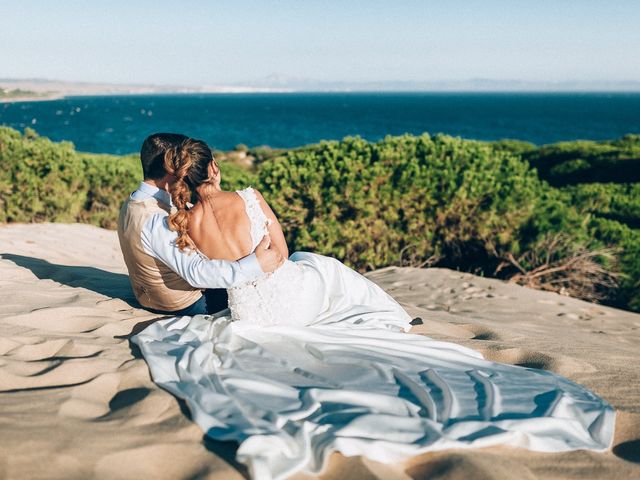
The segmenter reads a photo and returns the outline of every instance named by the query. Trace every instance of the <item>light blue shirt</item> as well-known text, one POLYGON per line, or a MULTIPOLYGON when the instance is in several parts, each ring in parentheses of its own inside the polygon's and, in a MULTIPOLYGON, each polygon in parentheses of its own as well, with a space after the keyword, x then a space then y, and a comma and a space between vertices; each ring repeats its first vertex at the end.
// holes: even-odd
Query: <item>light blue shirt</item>
MULTIPOLYGON (((190 252, 181 251, 175 244, 177 233, 169 229, 167 222, 168 213, 159 213, 149 217, 142 230, 141 239, 145 252, 162 262, 183 278, 192 286, 196 288, 229 288, 256 279, 263 273, 254 253, 237 261, 217 260, 210 260, 198 252, 190 252)), ((132 200, 141 201, 153 198, 168 205, 172 205, 169 193, 142 181, 137 190, 130 195, 132 200)))

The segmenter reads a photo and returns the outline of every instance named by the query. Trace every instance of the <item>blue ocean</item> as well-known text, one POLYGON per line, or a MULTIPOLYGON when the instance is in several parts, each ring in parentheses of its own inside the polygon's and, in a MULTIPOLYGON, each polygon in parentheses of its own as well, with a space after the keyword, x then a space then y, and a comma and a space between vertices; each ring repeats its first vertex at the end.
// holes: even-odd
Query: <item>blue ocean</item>
POLYGON ((613 139, 628 133, 640 133, 640 93, 250 93, 246 94, 190 94, 72 97, 51 101, 0 104, 0 124, 21 130, 30 127, 53 140, 69 140, 81 151, 120 154, 137 152, 144 137, 156 131, 176 132, 204 140, 217 149, 228 150, 241 143, 251 146, 292 147, 355 135, 374 141, 387 135, 441 133, 478 140, 516 139, 529 141, 539 145, 567 140, 586 139, 613 139))

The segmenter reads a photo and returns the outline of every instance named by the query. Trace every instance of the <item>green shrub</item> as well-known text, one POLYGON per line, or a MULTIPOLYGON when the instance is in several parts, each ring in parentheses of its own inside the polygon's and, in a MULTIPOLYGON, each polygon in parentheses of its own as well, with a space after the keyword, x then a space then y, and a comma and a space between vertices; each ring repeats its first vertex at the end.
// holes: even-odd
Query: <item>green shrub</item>
POLYGON ((595 183, 570 186, 563 189, 570 197, 570 202, 577 207, 580 211, 604 218, 618 221, 632 228, 640 228, 640 183, 630 184, 595 183))
POLYGON ((117 218, 121 205, 130 193, 136 189, 142 176, 142 171, 139 158, 135 155, 124 156, 85 154, 78 154, 83 161, 84 171, 88 185, 86 200, 83 208, 76 221, 95 224, 104 228, 116 229, 117 225, 117 218))
POLYGON ((25 135, 6 127, 0 127, 0 206, 0 222, 58 221, 74 221, 82 210, 88 191, 88 183, 83 171, 83 163, 76 153, 72 144, 68 142, 54 143, 47 139, 39 136, 29 129, 25 130, 25 135))
POLYGON ((292 249, 309 249, 335 256, 361 270, 393 264, 439 263, 469 269, 490 270, 498 260, 492 252, 519 249, 518 229, 532 215, 536 200, 545 187, 526 163, 508 152, 494 150, 489 144, 440 135, 433 137, 426 135, 387 137, 381 142, 373 143, 354 137, 296 150, 265 162, 258 171, 265 194, 279 213, 292 249))
MULTIPOLYGON (((68 142, 52 142, 47 138, 38 136, 32 129, 26 129, 24 135, 8 127, 0 127, 0 161, 3 167, 0 171, 0 222, 81 222, 94 224, 106 228, 116 228, 118 214, 121 204, 137 186, 143 176, 138 155, 121 156, 83 153, 76 152, 72 144, 68 142)), ((223 162, 223 188, 233 189, 256 183, 255 175, 233 164, 223 162)))
POLYGON ((620 258, 620 264, 623 275, 618 289, 612 293, 611 303, 617 306, 640 312, 640 229, 633 229, 622 223, 604 218, 595 217, 589 224, 593 236, 604 243, 617 246, 621 249, 620 258))
POLYGON ((593 183, 564 187, 564 192, 569 198, 568 202, 572 203, 588 222, 589 235, 603 244, 614 245, 620 249, 620 266, 623 276, 620 282, 620 287, 613 295, 612 302, 616 305, 640 311, 640 183, 630 184, 593 183))
POLYGON ((247 186, 253 186, 259 188, 257 175, 248 169, 229 162, 220 162, 221 176, 221 187, 225 190, 233 190, 245 188, 247 186))
POLYGON ((522 152, 522 157, 538 170, 540 177, 555 186, 560 186, 580 183, 603 182, 614 182, 619 183, 640 182, 640 135, 627 135, 617 140, 596 142, 597 141, 582 141, 562 142, 522 152))
POLYGON ((491 142, 491 144, 495 150, 509 152, 517 155, 521 155, 527 152, 530 152, 536 149, 535 144, 529 142, 511 139, 505 139, 491 142))

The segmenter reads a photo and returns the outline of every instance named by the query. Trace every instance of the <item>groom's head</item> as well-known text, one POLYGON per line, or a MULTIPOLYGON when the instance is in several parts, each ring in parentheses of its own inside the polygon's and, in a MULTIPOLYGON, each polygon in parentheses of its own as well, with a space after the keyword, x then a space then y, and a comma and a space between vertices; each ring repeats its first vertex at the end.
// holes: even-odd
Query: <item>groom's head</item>
POLYGON ((159 180, 164 178, 167 174, 164 165, 164 156, 166 151, 171 148, 179 146, 182 142, 189 138, 183 135, 172 133, 156 133, 147 137, 142 144, 140 155, 142 165, 144 180, 159 180))

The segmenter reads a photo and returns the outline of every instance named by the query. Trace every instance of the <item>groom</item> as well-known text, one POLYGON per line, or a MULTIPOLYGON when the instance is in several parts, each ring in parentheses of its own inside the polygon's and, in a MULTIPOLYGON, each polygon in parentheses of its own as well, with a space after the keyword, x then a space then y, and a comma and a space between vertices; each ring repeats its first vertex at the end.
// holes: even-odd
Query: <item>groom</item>
POLYGON ((236 261, 208 260, 196 252, 183 252, 174 244, 177 233, 168 229, 167 218, 171 210, 171 198, 168 190, 174 179, 164 170, 164 155, 168 149, 179 145, 187 136, 169 133, 156 133, 146 138, 141 149, 141 160, 144 178, 136 191, 131 194, 121 209, 118 224, 118 236, 134 293, 141 305, 157 313, 181 315, 211 314, 228 307, 225 289, 254 279, 266 272, 274 271, 284 260, 277 249, 269 249, 269 239, 266 235, 253 254, 236 261))

